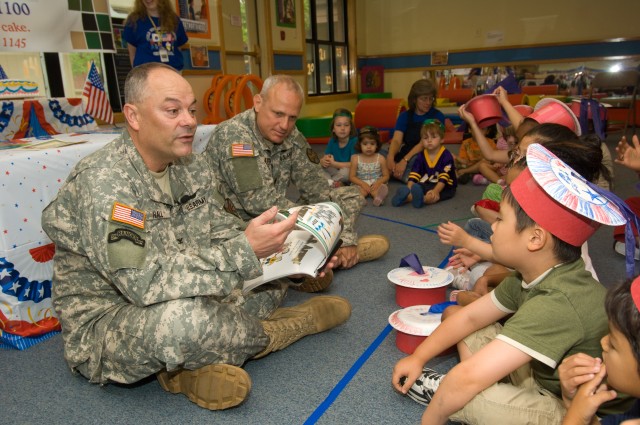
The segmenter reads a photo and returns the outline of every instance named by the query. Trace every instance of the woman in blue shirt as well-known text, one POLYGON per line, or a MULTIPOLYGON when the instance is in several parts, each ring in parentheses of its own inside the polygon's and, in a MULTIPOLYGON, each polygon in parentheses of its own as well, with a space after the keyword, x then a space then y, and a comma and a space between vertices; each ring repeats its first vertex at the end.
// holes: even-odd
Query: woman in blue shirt
POLYGON ((396 179, 406 183, 416 155, 422 151, 420 131, 425 119, 437 119, 441 124, 445 122, 444 114, 433 106, 436 98, 437 92, 435 84, 430 79, 422 79, 413 83, 408 98, 409 109, 401 113, 397 118, 396 125, 387 155, 387 165, 392 176, 396 179))
POLYGON ((135 0, 133 9, 125 21, 125 26, 122 37, 127 41, 130 60, 133 67, 148 62, 163 62, 181 71, 184 65, 182 54, 178 48, 188 42, 188 37, 181 20, 175 12, 170 0, 135 0))

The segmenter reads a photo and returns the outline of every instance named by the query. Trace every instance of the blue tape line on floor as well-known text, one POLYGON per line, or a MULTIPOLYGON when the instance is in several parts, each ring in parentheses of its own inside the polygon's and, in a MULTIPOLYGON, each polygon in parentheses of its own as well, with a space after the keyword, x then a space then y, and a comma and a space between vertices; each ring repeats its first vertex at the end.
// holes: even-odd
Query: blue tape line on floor
POLYGON ((313 413, 309 417, 304 424, 306 425, 315 424, 318 420, 331 405, 363 365, 393 329, 391 325, 387 325, 373 342, 358 359, 350 369, 344 376, 327 397, 313 413))
MULTIPOLYGON (((428 232, 435 233, 438 231, 434 230, 430 230, 429 227, 439 226, 442 223, 435 223, 422 226, 413 225, 405 222, 390 219, 383 217, 378 216, 369 214, 362 213, 359 215, 364 216, 394 223, 406 226, 420 229, 428 232)), ((453 220, 448 220, 452 222, 463 221, 468 221, 471 217, 464 217, 459 219, 453 220)))
POLYGON ((382 217, 366 214, 360 214, 361 216, 365 216, 382 220, 398 224, 423 230, 429 232, 434 233, 438 233, 434 230, 430 230, 421 226, 414 225, 407 223, 390 219, 382 217))
MULTIPOLYGON (((345 387, 346 387, 355 375, 393 329, 389 323, 372 343, 358 359, 325 399, 303 424, 308 425, 315 424, 337 398, 345 387)), ((438 268, 445 268, 453 252, 453 248, 452 247, 447 255, 438 266, 438 268)))

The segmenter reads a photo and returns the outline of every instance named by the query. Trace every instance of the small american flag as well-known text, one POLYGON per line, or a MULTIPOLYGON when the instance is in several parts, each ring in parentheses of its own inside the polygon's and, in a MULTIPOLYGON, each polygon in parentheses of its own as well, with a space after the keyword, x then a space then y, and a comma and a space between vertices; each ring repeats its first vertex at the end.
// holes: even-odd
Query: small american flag
POLYGON ((232 144, 232 157, 250 156, 254 156, 252 144, 247 144, 239 143, 237 144, 232 144))
POLYGON ((8 79, 8 77, 4 70, 2 66, 0 64, 0 79, 8 79))
POLYGON ((92 116, 108 123, 113 124, 113 112, 103 85, 94 62, 92 62, 82 94, 88 98, 88 103, 85 112, 92 116))
POLYGON ((112 212, 112 220, 132 225, 139 228, 144 229, 145 217, 145 213, 120 203, 115 202, 112 212))

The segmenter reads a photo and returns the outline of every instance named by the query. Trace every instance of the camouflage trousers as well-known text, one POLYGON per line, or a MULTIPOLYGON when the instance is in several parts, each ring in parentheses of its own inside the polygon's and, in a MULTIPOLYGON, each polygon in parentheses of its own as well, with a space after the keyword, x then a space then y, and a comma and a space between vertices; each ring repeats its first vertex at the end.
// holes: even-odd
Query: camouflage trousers
MULTIPOLYGON (((102 382, 113 381, 121 383, 132 383, 151 375, 165 368, 170 371, 178 368, 195 369, 211 364, 221 363, 239 366, 267 346, 268 340, 260 321, 269 317, 281 303, 286 293, 287 286, 283 284, 264 285, 244 296, 239 289, 223 299, 212 297, 197 297, 174 300, 145 307, 128 305, 119 311, 106 332, 101 360, 102 382)), ((86 377, 86 370, 85 364, 77 368, 86 377)))

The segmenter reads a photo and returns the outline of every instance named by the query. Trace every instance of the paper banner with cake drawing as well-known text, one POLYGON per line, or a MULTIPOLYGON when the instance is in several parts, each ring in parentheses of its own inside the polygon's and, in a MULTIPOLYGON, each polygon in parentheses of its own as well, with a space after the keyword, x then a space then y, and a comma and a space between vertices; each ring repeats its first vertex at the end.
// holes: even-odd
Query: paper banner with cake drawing
POLYGON ((37 82, 20 79, 10 79, 4 70, 1 64, 0 67, 0 98, 21 98, 36 97, 40 95, 37 82))
POLYGON ((49 99, 40 98, 36 99, 11 99, 0 101, 0 140, 8 140, 76 132, 97 130, 98 126, 92 116, 84 111, 85 107, 82 98, 57 98, 49 99))

